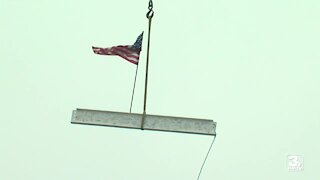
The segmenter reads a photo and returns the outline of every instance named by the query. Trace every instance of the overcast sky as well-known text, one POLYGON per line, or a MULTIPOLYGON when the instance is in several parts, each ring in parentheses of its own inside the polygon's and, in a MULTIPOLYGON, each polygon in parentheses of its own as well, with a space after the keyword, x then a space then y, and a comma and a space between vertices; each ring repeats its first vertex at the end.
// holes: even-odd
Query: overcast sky
MULTIPOLYGON (((0 180, 195 180, 213 137, 207 136, 78 125, 70 124, 72 109, 81 108, 128 112, 136 66, 118 57, 94 55, 91 49, 92 45, 106 47, 132 44, 143 30, 145 34, 141 55, 133 112, 141 114, 143 106, 143 91, 147 36, 147 13, 148 0, 123 0, 119 1, 97 0, 86 1, 64 0, 0 0, 0 100, 1 114, 0 137, 0 180)), ((214 0, 154 0, 155 15, 153 19, 150 57, 149 88, 147 113, 152 114, 212 119, 217 122, 217 138, 203 171, 201 180, 268 180, 272 179, 291 180, 309 180, 319 178, 320 94, 320 0, 214 0), (287 167, 287 155, 299 155, 304 158, 304 170, 300 172, 288 172, 287 167)))

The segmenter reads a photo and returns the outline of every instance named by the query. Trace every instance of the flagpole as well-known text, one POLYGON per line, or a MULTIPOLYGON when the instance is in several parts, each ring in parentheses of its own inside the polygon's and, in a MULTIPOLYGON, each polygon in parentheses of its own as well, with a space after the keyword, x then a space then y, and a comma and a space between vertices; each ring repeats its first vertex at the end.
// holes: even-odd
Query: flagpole
POLYGON ((130 106, 130 112, 131 114, 133 100, 135 89, 137 75, 139 63, 138 62, 136 69, 134 82, 132 94, 130 106))
POLYGON ((153 17, 154 13, 153 8, 153 4, 152 0, 149 0, 149 5, 148 7, 149 11, 146 15, 149 21, 148 32, 148 37, 147 54, 146 66, 145 83, 145 87, 144 100, 143 113, 141 125, 141 130, 145 129, 143 128, 146 114, 146 108, 147 94, 148 76, 149 58, 150 41, 151 25, 151 21, 153 17))

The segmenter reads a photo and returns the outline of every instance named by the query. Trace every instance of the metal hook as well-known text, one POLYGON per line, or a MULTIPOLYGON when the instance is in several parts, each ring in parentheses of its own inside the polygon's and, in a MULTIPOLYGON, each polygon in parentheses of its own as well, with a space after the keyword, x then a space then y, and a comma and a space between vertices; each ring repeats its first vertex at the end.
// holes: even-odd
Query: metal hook
POLYGON ((148 7, 149 11, 146 15, 147 18, 150 19, 154 16, 153 5, 153 4, 152 0, 149 1, 149 6, 148 7))
POLYGON ((154 11, 152 10, 150 10, 146 15, 147 18, 149 19, 153 17, 154 15, 154 11))
POLYGON ((152 0, 149 1, 149 5, 148 9, 151 10, 153 9, 153 4, 152 0))

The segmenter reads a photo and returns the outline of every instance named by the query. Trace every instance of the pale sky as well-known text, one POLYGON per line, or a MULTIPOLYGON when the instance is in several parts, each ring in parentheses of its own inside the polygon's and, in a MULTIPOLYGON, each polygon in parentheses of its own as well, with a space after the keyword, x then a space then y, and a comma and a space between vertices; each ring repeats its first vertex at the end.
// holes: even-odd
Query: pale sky
MULTIPOLYGON (((272 179, 287 180, 309 180, 319 179, 320 125, 320 24, 320 0, 226 0, 174 0, 154 0, 154 12, 151 40, 148 105, 147 113, 151 114, 212 119, 217 122, 217 138, 201 175, 201 180, 268 180, 272 179), (304 170, 299 172, 288 172, 287 167, 287 155, 299 155, 304 158, 304 170)), ((93 0, 89 1, 61 0, 36 0, 30 1, 1 0, 0 5, 0 93, 1 120, 0 133, 0 180, 195 180, 213 137, 209 136, 78 125, 70 124, 72 110, 80 108, 128 112, 135 70, 135 66, 119 57, 94 55, 91 49, 92 45, 106 47, 132 44, 141 31, 146 31, 141 56, 133 112, 141 114, 143 106, 143 90, 146 53, 147 23, 146 16, 148 0, 126 1, 93 0)))

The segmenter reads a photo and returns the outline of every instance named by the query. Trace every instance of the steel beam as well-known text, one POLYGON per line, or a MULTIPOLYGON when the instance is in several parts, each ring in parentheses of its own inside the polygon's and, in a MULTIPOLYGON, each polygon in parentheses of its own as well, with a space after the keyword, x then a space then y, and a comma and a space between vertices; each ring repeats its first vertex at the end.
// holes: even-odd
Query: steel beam
MULTIPOLYGON (((152 115, 146 114, 143 126, 143 130, 151 130, 164 131, 186 133, 198 134, 209 135, 215 135, 216 122, 212 120, 191 118, 177 117, 166 116, 152 115)), ((96 125, 106 126, 127 128, 140 129, 142 126, 142 114, 120 112, 104 111, 84 109, 78 109, 73 111, 71 123, 77 124, 96 125)))

